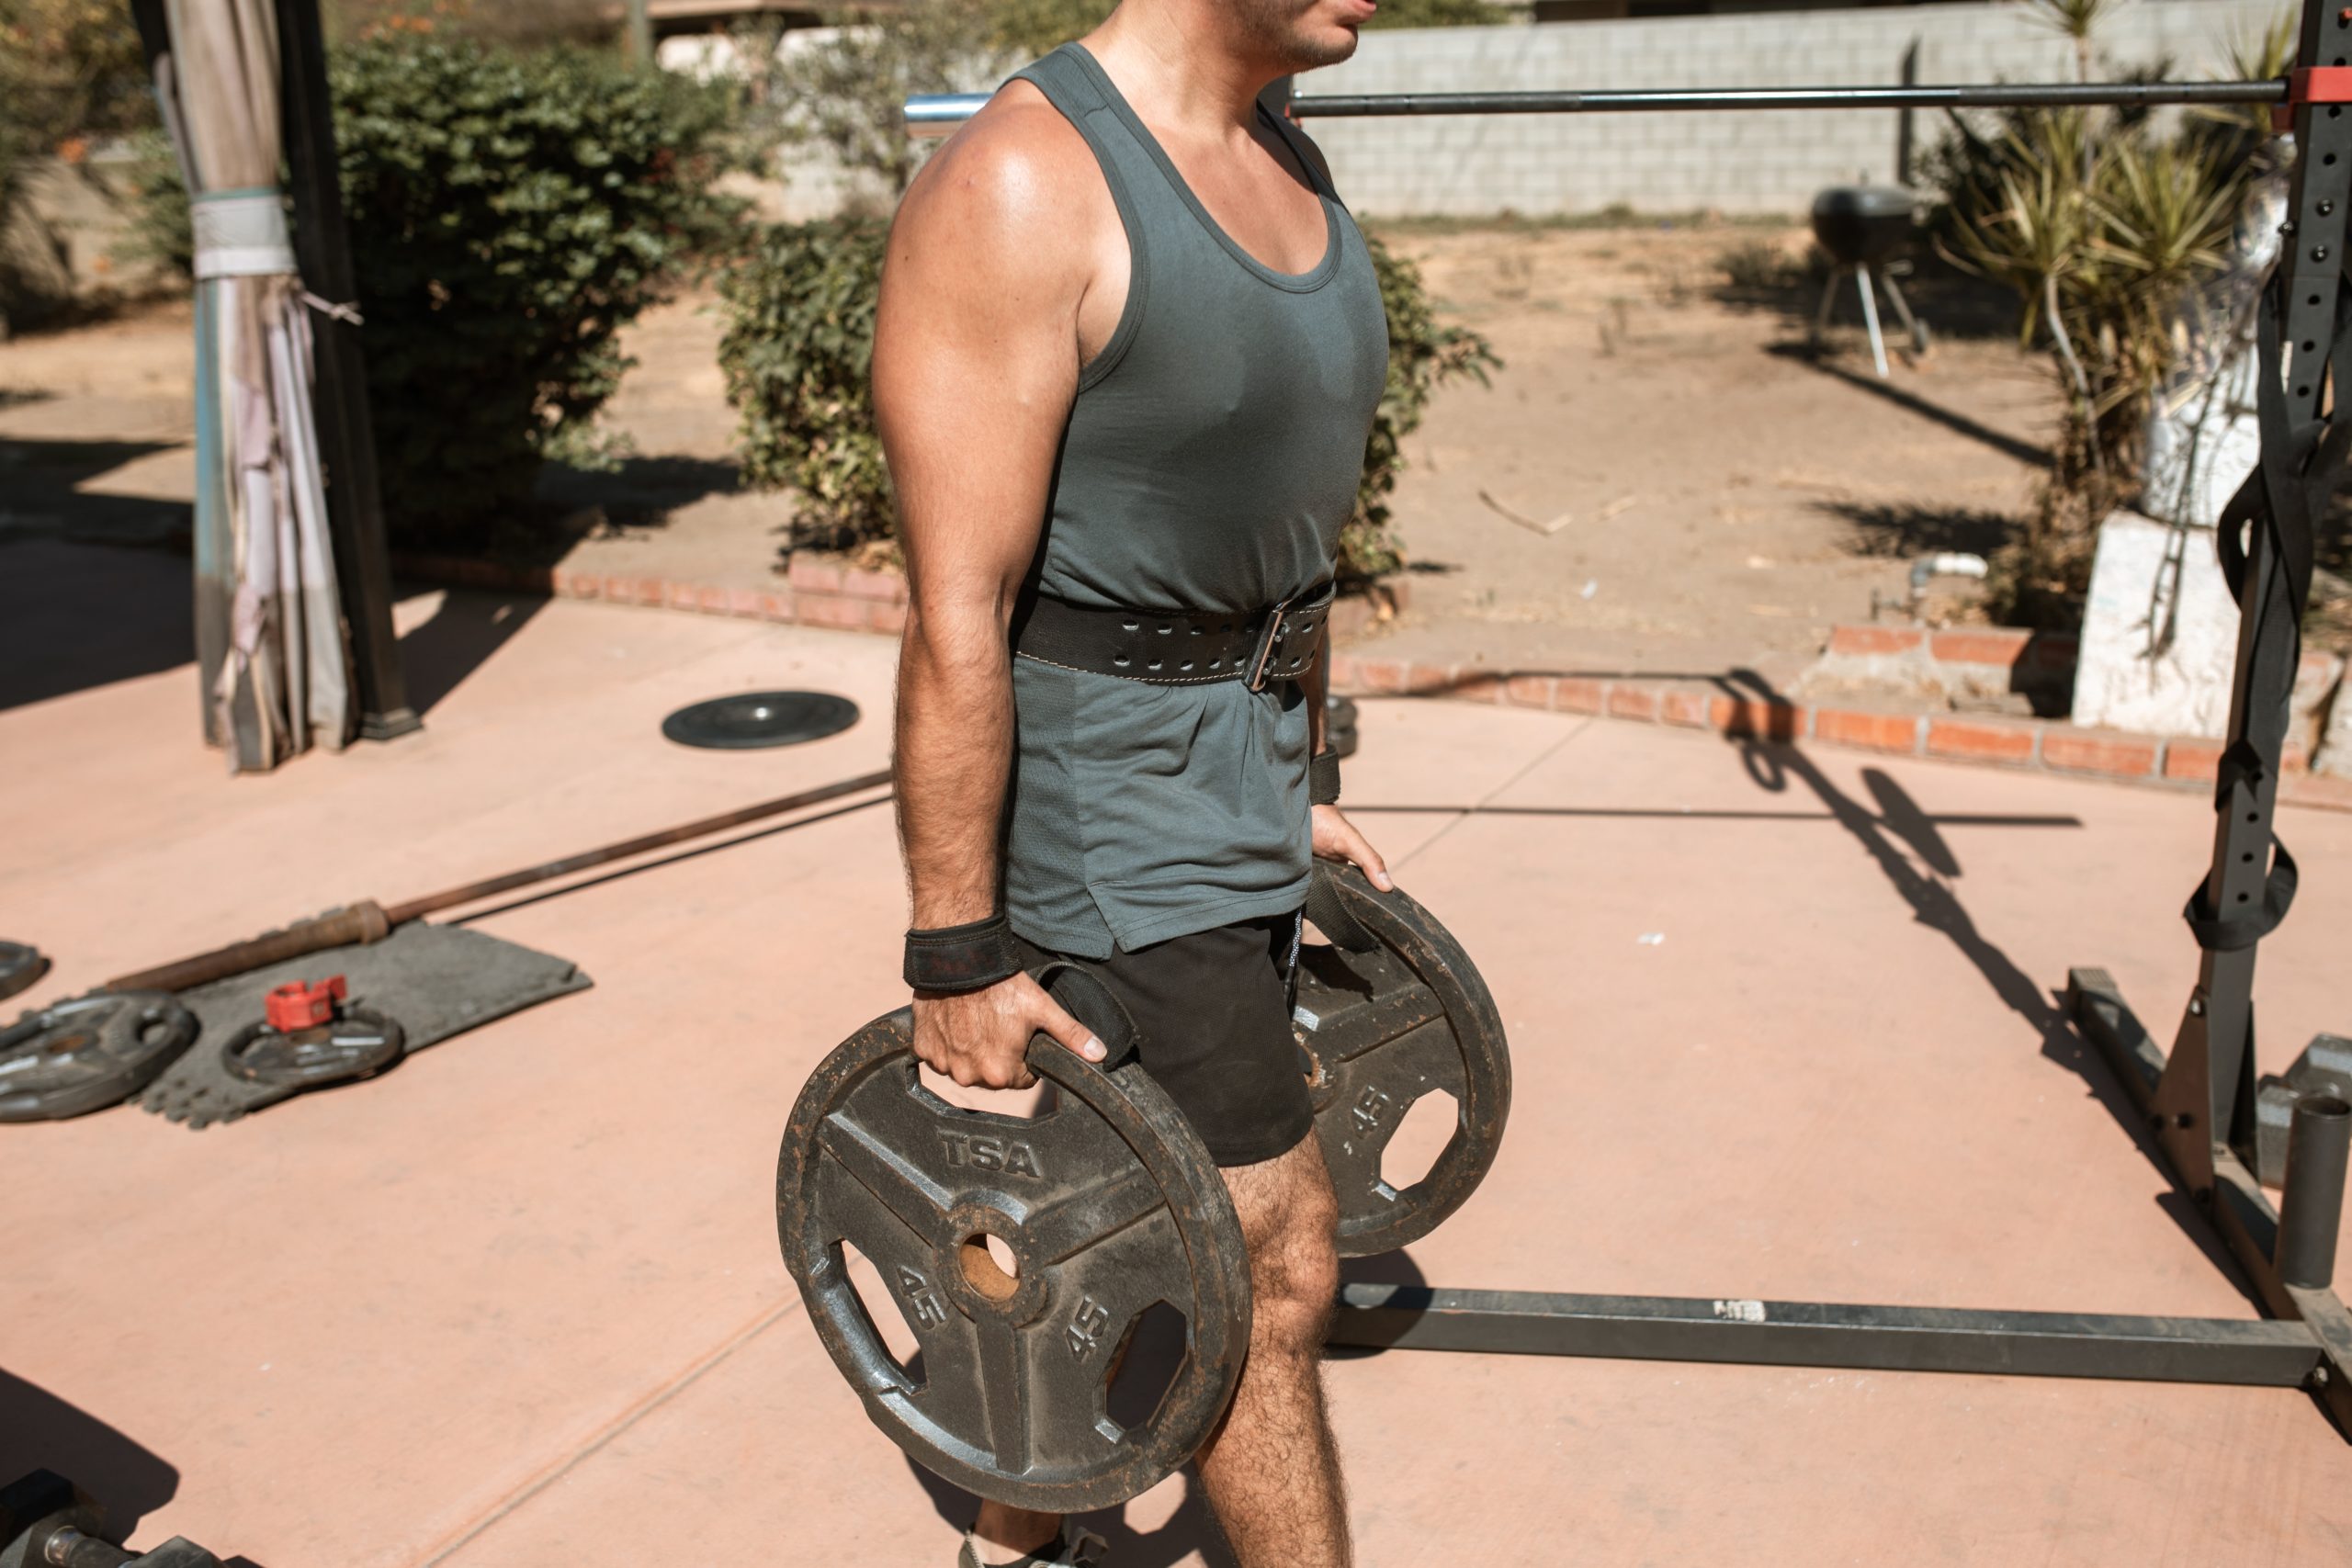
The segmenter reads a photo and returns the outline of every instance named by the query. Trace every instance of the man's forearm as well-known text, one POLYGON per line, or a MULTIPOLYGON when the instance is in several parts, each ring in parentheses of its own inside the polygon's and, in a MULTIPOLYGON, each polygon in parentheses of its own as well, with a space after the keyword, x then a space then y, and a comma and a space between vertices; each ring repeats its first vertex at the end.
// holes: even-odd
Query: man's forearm
POLYGON ((994 607, 933 609, 930 614, 912 606, 901 653, 895 728, 897 811, 911 894, 911 923, 919 930, 957 925, 987 918, 997 909, 1000 827, 1011 761, 1013 698, 1004 622, 994 607))

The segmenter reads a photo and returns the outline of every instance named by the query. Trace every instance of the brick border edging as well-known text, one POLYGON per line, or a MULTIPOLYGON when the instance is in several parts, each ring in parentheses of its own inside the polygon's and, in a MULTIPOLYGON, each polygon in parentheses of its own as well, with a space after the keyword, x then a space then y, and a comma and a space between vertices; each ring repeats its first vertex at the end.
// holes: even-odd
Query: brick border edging
POLYGON ((390 563, 396 574, 440 584, 526 592, 544 596, 671 609, 775 623, 896 635, 903 630, 907 611, 907 588, 903 576, 794 558, 786 580, 775 589, 728 588, 623 575, 583 572, 558 567, 526 567, 469 558, 394 553, 390 563))
MULTIPOLYGON (((1936 715, 1906 715, 1819 705, 1770 697, 1736 697, 1684 682, 1510 673, 1475 665, 1434 665, 1340 653, 1332 658, 1331 688, 1356 694, 1431 696, 1641 722, 1781 741, 1803 739, 1886 753, 2028 768, 2112 780, 2190 787, 2212 784, 2222 747, 2211 739, 2086 731, 2062 722, 1936 715)), ((842 630, 899 634, 906 623, 907 592, 903 576, 793 558, 785 585, 774 590, 734 589, 449 557, 394 554, 393 570, 419 581, 842 630)), ((2290 744, 2279 798, 2289 803, 2352 810, 2352 781, 2311 775, 2301 746, 2290 744)))
MULTIPOLYGON (((1736 695, 1691 682, 1517 673, 1463 664, 1437 665, 1340 653, 1332 658, 1331 689, 1354 694, 1429 696, 1668 726, 1776 741, 1807 740, 1882 753, 2004 766, 2188 789, 2213 784, 2222 747, 2212 739, 2084 730, 2061 721, 1893 713, 1811 704, 1767 695, 1736 695)), ((2279 798, 2286 803, 2352 810, 2352 781, 2311 775, 2302 747, 2290 743, 2279 798)))

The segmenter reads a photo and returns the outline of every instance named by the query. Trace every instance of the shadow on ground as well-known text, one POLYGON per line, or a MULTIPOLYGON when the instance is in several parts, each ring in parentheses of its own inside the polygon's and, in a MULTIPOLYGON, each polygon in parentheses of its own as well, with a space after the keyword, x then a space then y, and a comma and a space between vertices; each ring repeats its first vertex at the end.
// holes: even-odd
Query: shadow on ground
POLYGON ((1947 408, 1921 395, 1895 378, 1882 379, 1874 374, 1849 367, 1802 342, 1775 344, 1766 352, 1806 364, 1820 373, 1883 400, 2019 462, 2046 469, 2052 465, 2048 450, 1993 428, 1967 415, 1947 408))
POLYGON ((0 533, 0 711, 190 664, 194 656, 191 570, 187 558, 160 551, 104 547, 49 539, 9 539, 0 533))
POLYGON ((533 496, 551 520, 570 519, 592 509, 601 509, 602 522, 584 517, 574 528, 551 530, 551 540, 567 547, 584 531, 597 526, 650 528, 662 526, 671 512, 715 494, 732 494, 741 488, 740 468, 734 461, 679 456, 639 456, 621 458, 614 468, 599 471, 549 462, 542 471, 533 496))
MULTIPOLYGON (((536 595, 448 590, 433 615, 400 637, 400 654, 406 676, 410 707, 422 716, 499 651, 548 602, 536 595)), ((419 588, 401 594, 404 599, 427 592, 419 588)))
MULTIPOLYGON (((2164 1158, 2127 1092, 2065 1014, 2061 992, 2044 990, 1979 929, 1951 885, 1962 875, 1960 863, 1928 817, 1890 775, 1871 767, 1861 775, 1879 809, 1875 813, 1842 792, 1787 734, 1775 735, 1769 718, 1745 734, 1726 734, 1752 782, 1776 795, 1799 784, 1823 806, 1881 870, 1918 923, 1942 935, 1980 973, 1997 997, 2039 1036, 2042 1055, 2078 1077, 2165 1182, 2155 1202, 2220 1271, 2257 1306, 2261 1303, 2204 1219, 2173 1185, 2164 1158)), ((1753 671, 1730 671, 1719 683, 1723 694, 1758 705, 1770 713, 1792 710, 1786 699, 1753 671)))
POLYGON ((79 1484, 103 1506, 108 1531, 126 1539, 142 1518, 169 1502, 177 1492, 180 1475, 175 1467, 112 1426, 7 1371, 0 1369, 0 1485, 35 1470, 48 1469, 79 1484))
POLYGON ((1909 558, 1919 555, 1951 551, 1989 556, 2009 539, 2018 524, 2009 514, 1985 509, 1826 501, 1815 503, 1819 509, 1845 520, 1852 529, 1851 547, 1855 553, 1871 557, 1909 558))
MULTIPOLYGON (((1914 247, 1910 273, 1897 276, 1898 287, 1916 315, 1929 327, 1932 337, 1958 341, 2013 338, 2018 329, 2018 305, 2014 293, 1955 268, 1921 243, 1914 247)), ((1804 266, 1761 265, 1727 270, 1726 281, 1713 291, 1713 299, 1727 307, 1780 315, 1795 333, 1810 333, 1830 276, 1826 256, 1815 248, 1804 266)), ((1849 272, 1839 275, 1830 320, 1832 331, 1863 328, 1859 289, 1849 272)), ((1890 346, 1907 340, 1890 301, 1878 301, 1883 328, 1890 346)))
MULTIPOLYGON (((191 508, 184 502, 90 491, 84 488, 92 480, 136 460, 179 446, 169 442, 96 440, 30 440, 0 438, 0 542, 11 538, 67 538, 96 543, 165 544, 186 540, 191 525, 191 508)), ((17 400, 40 400, 37 393, 17 400)))

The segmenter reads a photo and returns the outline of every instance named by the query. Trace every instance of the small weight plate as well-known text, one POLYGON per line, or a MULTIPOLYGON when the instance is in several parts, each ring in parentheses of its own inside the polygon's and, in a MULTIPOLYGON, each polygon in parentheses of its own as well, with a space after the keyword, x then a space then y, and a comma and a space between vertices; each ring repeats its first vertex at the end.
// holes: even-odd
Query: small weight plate
POLYGON ((775 691, 738 694, 698 703, 671 713, 662 722, 662 734, 673 742, 703 749, 745 750, 784 746, 817 739, 845 730, 857 721, 860 710, 853 701, 830 694, 797 691, 775 691))
POLYGON ((72 1117, 119 1102, 141 1090, 164 1070, 198 1036, 198 1020, 167 992, 101 992, 28 1013, 0 1034, 0 1122, 25 1122, 72 1117))
POLYGON ((50 967, 49 959, 31 945, 0 940, 0 999, 16 995, 27 989, 39 980, 50 967))
POLYGON ((1314 943, 1302 948, 1295 1029, 1305 1054, 1317 1127, 1340 1208, 1340 1251, 1357 1258, 1396 1250, 1427 1235, 1468 1200, 1493 1162, 1508 1114, 1511 1082, 1507 1043, 1492 997, 1461 945, 1423 908, 1401 892, 1380 893, 1350 866, 1330 874, 1344 908, 1379 943, 1365 953, 1314 943), (1451 1139, 1424 1175, 1400 1189, 1384 1179, 1382 1164, 1393 1136, 1416 1100, 1439 1090, 1453 1098, 1456 1114, 1451 1139))
POLYGON ((351 1006, 327 1023, 283 1033, 265 1022, 250 1025, 234 1035, 222 1048, 221 1064, 230 1075, 244 1082, 299 1091, 364 1078, 382 1070, 401 1056, 405 1043, 402 1027, 378 1011, 351 1006))
POLYGON ((786 1134, 778 1169, 777 1222, 785 1258, 829 1353, 859 1393, 874 1423, 920 1462, 967 1491, 1025 1509, 1076 1514, 1113 1506, 1143 1492, 1186 1462, 1207 1438, 1237 1382, 1250 1335, 1249 1272, 1238 1222, 1219 1172, 1172 1102, 1134 1063, 1105 1071, 1039 1036, 1027 1054, 1031 1068, 1056 1087, 1054 1107, 1035 1120, 955 1108, 922 1086, 910 1047, 911 1015, 902 1009, 861 1029, 827 1057, 802 1089, 786 1134), (1162 1302, 1184 1317, 1185 1355, 1152 1413, 1122 1425, 1107 1394, 1128 1336, 1162 1302), (894 1359, 846 1272, 845 1242, 874 1266, 921 1348, 907 1368, 894 1359), (989 1257, 989 1236, 1011 1252, 1010 1273, 989 1257))

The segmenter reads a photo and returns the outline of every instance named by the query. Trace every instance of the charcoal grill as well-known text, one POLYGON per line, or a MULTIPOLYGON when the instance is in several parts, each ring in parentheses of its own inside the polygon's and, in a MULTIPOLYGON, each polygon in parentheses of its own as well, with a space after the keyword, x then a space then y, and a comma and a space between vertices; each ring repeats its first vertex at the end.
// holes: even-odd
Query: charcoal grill
POLYGON ((1910 334, 1917 352, 1924 355, 1930 344, 1927 327, 1915 317, 1886 265, 1908 245, 1913 234, 1918 197, 1902 186, 1835 186, 1819 192, 1810 211, 1815 238, 1833 264, 1813 329, 1812 340, 1817 347, 1826 329, 1839 282, 1850 272, 1859 292, 1878 376, 1888 377, 1888 365, 1876 305, 1874 282, 1883 289, 1910 334))

